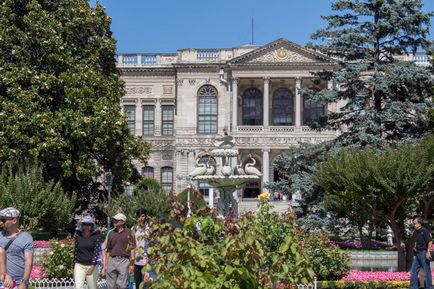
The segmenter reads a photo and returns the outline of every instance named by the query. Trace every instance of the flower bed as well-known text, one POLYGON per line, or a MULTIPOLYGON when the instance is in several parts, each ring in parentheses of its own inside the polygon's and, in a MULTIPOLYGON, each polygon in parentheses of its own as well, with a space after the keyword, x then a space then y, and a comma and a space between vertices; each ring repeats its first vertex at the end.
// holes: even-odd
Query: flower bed
POLYGON ((388 244, 377 241, 371 241, 367 242, 365 247, 363 247, 361 242, 357 241, 353 242, 345 241, 330 241, 331 244, 338 246, 342 249, 356 249, 367 248, 376 250, 381 249, 394 249, 395 247, 388 244))
POLYGON ((409 281, 402 281, 380 282, 365 282, 343 281, 319 281, 316 288, 329 289, 333 289, 337 288, 344 289, 409 289, 409 281))
MULTIPOLYGON (((340 279, 343 281, 367 282, 375 281, 373 282, 400 281, 410 281, 410 272, 367 272, 354 270, 340 279)), ((434 268, 432 271, 434 275, 434 268)))
POLYGON ((51 246, 50 241, 42 240, 36 240, 32 243, 34 243, 34 248, 43 249, 51 248, 51 246))

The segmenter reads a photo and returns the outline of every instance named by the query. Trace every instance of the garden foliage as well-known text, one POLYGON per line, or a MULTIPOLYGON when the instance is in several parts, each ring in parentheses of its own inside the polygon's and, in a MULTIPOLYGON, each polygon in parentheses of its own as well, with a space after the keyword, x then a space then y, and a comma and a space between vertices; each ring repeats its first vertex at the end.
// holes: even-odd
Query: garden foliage
POLYGON ((54 240, 51 241, 51 249, 47 256, 44 257, 41 263, 43 267, 44 274, 45 274, 50 278, 71 278, 73 275, 73 271, 74 263, 73 265, 74 255, 74 242, 71 238, 67 240, 60 241, 54 240))
POLYGON ((11 206, 19 209, 22 215, 21 224, 26 230, 39 230, 51 232, 64 228, 70 221, 76 201, 75 194, 71 197, 64 193, 59 183, 51 181, 44 181, 41 166, 29 163, 13 164, 8 162, 3 164, 0 175, 0 208, 11 207, 11 206))
POLYGON ((124 194, 117 197, 113 200, 110 207, 106 204, 100 204, 104 211, 111 217, 120 211, 126 215, 129 225, 134 224, 136 217, 135 213, 138 208, 143 208, 147 210, 149 216, 156 217, 166 217, 169 211, 168 206, 169 199, 167 193, 163 191, 159 182, 152 178, 144 178, 137 183, 131 196, 125 195, 124 194))
MULTIPOLYGON (((153 283, 149 284, 153 289, 162 288, 271 288, 285 285, 312 282, 315 272, 311 262, 319 252, 312 250, 305 250, 304 243, 310 243, 304 239, 310 237, 304 234, 302 230, 297 229, 294 221, 294 215, 290 213, 279 215, 271 211, 271 206, 268 201, 260 202, 258 212, 246 214, 237 219, 230 217, 223 219, 217 218, 211 211, 199 210, 197 214, 189 218, 179 217, 177 225, 167 224, 152 224, 152 237, 156 240, 149 250, 149 256, 156 261, 155 265, 148 265, 149 269, 155 267, 159 278, 153 283)), ((342 268, 347 268, 347 259, 332 246, 318 246, 319 250, 330 251, 326 254, 334 255, 335 262, 341 262, 337 272, 329 272, 331 277, 337 279, 342 273, 342 268)), ((171 205, 179 212, 183 211, 183 204, 171 205)))

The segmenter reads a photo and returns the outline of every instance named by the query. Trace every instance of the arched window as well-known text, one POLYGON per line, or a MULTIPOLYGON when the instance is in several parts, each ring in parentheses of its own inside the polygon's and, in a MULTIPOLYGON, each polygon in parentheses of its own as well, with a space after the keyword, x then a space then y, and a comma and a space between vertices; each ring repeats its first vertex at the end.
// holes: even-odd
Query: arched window
POLYGON ((142 175, 146 177, 154 178, 154 168, 149 166, 146 166, 142 168, 142 175))
POLYGON ((303 104, 303 124, 307 125, 312 122, 319 120, 319 118, 325 115, 325 105, 324 105, 320 103, 310 101, 308 95, 307 95, 303 97, 304 106, 303 104))
POLYGON ((171 167, 162 167, 161 170, 161 181, 162 187, 165 192, 171 192, 173 187, 173 168, 171 167))
POLYGON ((242 110, 242 125, 263 125, 263 98, 261 92, 256 88, 249 88, 244 91, 242 101, 243 99, 242 110))
POLYGON ((217 99, 218 93, 216 88, 210 85, 203 85, 198 91, 198 133, 204 134, 208 134, 217 133, 217 99))
POLYGON ((293 110, 293 99, 292 94, 289 89, 285 88, 280 88, 275 91, 273 95, 272 106, 272 121, 273 125, 282 126, 292 125, 293 121, 293 116, 292 118, 293 110))

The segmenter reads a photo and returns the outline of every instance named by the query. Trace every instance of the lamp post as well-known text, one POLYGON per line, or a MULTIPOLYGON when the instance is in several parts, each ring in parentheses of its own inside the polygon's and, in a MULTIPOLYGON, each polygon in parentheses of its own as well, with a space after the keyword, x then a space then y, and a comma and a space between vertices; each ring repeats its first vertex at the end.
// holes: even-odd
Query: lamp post
MULTIPOLYGON (((111 194, 112 188, 113 176, 111 170, 108 170, 105 174, 106 190, 107 188, 108 198, 108 208, 111 208, 111 194)), ((107 216, 107 231, 111 230, 110 229, 110 216, 107 216)))
POLYGON ((190 203, 191 198, 191 194, 193 189, 193 185, 189 177, 188 179, 188 183, 189 181, 187 188, 188 188, 187 193, 187 209, 188 207, 187 217, 190 217, 191 215, 191 201, 190 203))

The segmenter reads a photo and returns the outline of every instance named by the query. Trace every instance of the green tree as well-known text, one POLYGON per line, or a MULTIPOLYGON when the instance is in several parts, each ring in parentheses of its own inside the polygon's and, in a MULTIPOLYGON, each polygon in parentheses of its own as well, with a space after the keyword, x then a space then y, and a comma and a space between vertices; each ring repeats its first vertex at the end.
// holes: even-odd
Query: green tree
POLYGON ((105 213, 112 216, 119 212, 121 212, 125 214, 130 225, 134 224, 136 218, 135 211, 140 208, 146 209, 150 217, 167 217, 169 209, 169 197, 167 193, 163 191, 160 183, 156 179, 146 177, 137 183, 131 196, 122 194, 115 198, 112 202, 110 208, 106 203, 101 205, 105 213))
POLYGON ((110 30, 110 20, 100 3, 91 8, 87 0, 72 1, 68 0, 53 1, 43 0, 1 0, 0 5, 0 162, 21 157, 35 158, 43 164, 46 178, 60 182, 64 190, 69 193, 76 192, 80 202, 88 202, 91 197, 100 198, 98 192, 101 187, 98 176, 110 169, 114 176, 113 185, 114 193, 121 191, 125 181, 131 177, 135 170, 131 162, 134 157, 144 162, 149 147, 129 134, 126 120, 119 107, 120 98, 124 93, 124 85, 120 78, 120 74, 115 65, 115 41, 110 30))
POLYGON ((43 179, 41 166, 30 164, 18 164, 4 163, 0 176, 0 208, 10 207, 14 207, 19 209, 22 215, 21 224, 26 230, 40 230, 52 232, 65 227, 70 222, 76 201, 75 194, 71 197, 64 193, 59 183, 51 181, 47 182, 43 179))
POLYGON ((336 112, 330 112, 311 126, 318 128, 328 127, 340 131, 340 135, 328 144, 320 144, 313 148, 302 147, 298 152, 277 159, 277 167, 283 180, 287 180, 287 185, 293 192, 303 183, 305 207, 309 208, 321 203, 323 192, 315 186, 311 178, 311 166, 327 154, 336 154, 343 147, 367 148, 374 147, 382 148, 406 141, 416 142, 429 131, 429 121, 426 112, 434 106, 431 100, 433 80, 429 68, 417 67, 414 63, 399 61, 395 56, 413 52, 420 47, 424 48, 428 46, 427 36, 429 31, 431 13, 423 13, 421 0, 404 1, 400 0, 337 0, 331 5, 336 14, 322 17, 328 23, 327 27, 313 34, 311 47, 319 50, 340 62, 341 69, 334 71, 324 71, 316 75, 319 79, 334 82, 333 89, 315 90, 304 89, 303 94, 311 96, 311 101, 327 104, 345 100, 346 104, 336 112), (284 170, 292 162, 301 162, 301 170, 284 170), (306 153, 310 157, 302 157, 306 153))
POLYGON ((406 263, 411 262, 411 237, 406 234, 406 221, 414 215, 432 211, 433 195, 434 157, 432 156, 434 144, 434 138, 432 135, 418 145, 403 145, 396 148, 390 148, 383 152, 376 150, 343 150, 337 155, 320 164, 314 174, 314 181, 325 190, 325 203, 328 208, 342 214, 347 211, 347 217, 352 217, 354 213, 365 211, 369 214, 389 225, 395 236, 399 257, 398 265, 400 270, 406 269, 406 263), (428 208, 422 212, 420 204, 426 200, 428 208))

